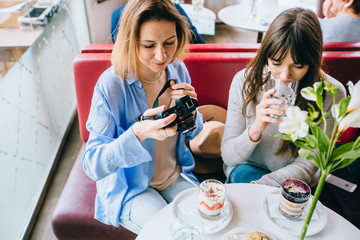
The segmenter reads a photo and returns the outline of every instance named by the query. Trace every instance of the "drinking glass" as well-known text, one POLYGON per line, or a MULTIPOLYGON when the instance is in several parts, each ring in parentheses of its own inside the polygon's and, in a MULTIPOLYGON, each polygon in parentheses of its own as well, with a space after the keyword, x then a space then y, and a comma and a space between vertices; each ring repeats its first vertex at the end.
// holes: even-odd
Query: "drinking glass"
POLYGON ((195 10, 195 12, 199 12, 202 8, 203 10, 204 5, 204 1, 206 0, 192 0, 192 4, 195 10))
POLYGON ((250 13, 249 17, 251 18, 255 18, 256 16, 256 6, 257 8, 256 4, 256 0, 252 0, 251 5, 250 13))
POLYGON ((175 240, 201 240, 203 239, 204 231, 204 227, 202 221, 198 218, 194 216, 190 215, 184 215, 179 217, 175 218, 171 224, 171 229, 170 229, 172 237, 175 240))
MULTIPOLYGON (((290 80, 285 80, 272 77, 270 79, 270 87, 276 89, 275 93, 270 96, 270 98, 273 98, 278 99, 282 101, 282 104, 278 105, 271 105, 270 108, 275 109, 282 109, 286 106, 293 106, 295 102, 297 94, 297 90, 299 83, 298 81, 290 80)), ((273 118, 278 119, 281 117, 277 115, 270 114, 269 116, 273 118)))
POLYGON ((219 218, 223 208, 225 200, 226 192, 225 185, 221 182, 215 179, 208 179, 201 182, 200 186, 202 190, 198 190, 198 209, 201 217, 210 220, 215 220, 219 218))

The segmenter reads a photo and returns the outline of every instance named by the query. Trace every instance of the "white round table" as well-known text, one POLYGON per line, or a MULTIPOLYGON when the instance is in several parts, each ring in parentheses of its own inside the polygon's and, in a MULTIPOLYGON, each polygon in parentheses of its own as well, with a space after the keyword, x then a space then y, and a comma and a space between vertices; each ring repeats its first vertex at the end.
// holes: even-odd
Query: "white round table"
POLYGON ((253 11, 254 15, 251 14, 252 5, 248 4, 241 4, 229 6, 222 9, 218 12, 218 16, 221 21, 230 26, 247 30, 254 31, 258 32, 258 36, 257 43, 261 42, 263 32, 267 31, 268 27, 273 20, 279 13, 288 8, 288 7, 275 4, 268 4, 264 3, 259 5, 255 7, 253 11))
POLYGON ((184 10, 190 19, 192 23, 196 28, 199 34, 210 35, 215 35, 215 28, 216 14, 212 11, 209 9, 204 7, 200 10, 196 12, 192 4, 181 4, 180 5, 184 10))
MULTIPOLYGON (((241 4, 233 5, 226 7, 222 9, 218 12, 218 16, 221 21, 230 26, 246 30, 254 31, 258 32, 258 36, 257 43, 261 42, 263 32, 266 32, 269 26, 278 14, 287 9, 295 6, 296 1, 282 1, 266 0, 262 1, 258 0, 254 0, 252 1, 246 1, 241 4), (253 3, 255 4, 253 7, 253 3)), ((311 9, 312 10, 316 9, 316 7, 308 4, 306 1, 302 0, 301 5, 302 7, 311 9)))
MULTIPOLYGON (((264 199, 269 192, 277 189, 270 186, 250 184, 226 184, 227 197, 233 208, 233 216, 229 224, 224 228, 218 232, 204 236, 204 240, 220 240, 228 232, 235 228, 241 227, 247 229, 260 229, 273 235, 279 240, 286 240, 297 239, 299 238, 288 233, 273 225, 265 216, 263 208, 264 199)), ((360 235, 360 230, 353 225, 341 216, 324 206, 327 214, 327 221, 325 227, 318 233, 312 236, 305 237, 307 240, 320 239, 333 240, 346 239, 359 239, 360 235)), ((137 240, 171 240, 170 229, 170 224, 172 220, 171 212, 173 205, 169 204, 154 216, 138 235, 137 240)))

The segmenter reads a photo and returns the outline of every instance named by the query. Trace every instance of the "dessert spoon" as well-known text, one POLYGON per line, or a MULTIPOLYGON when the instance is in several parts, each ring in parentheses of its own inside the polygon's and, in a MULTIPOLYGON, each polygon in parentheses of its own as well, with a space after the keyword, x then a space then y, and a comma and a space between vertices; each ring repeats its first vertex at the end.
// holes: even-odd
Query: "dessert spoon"
POLYGON ((198 185, 196 183, 183 173, 180 173, 181 176, 190 183, 197 187, 200 191, 205 192, 207 192, 205 190, 198 185))

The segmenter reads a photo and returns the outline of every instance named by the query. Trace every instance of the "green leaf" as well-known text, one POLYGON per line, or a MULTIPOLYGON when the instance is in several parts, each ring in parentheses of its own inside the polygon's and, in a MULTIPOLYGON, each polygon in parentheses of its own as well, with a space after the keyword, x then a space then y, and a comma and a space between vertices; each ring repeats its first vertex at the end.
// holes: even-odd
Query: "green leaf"
POLYGON ((309 146, 310 147, 314 149, 317 148, 318 145, 317 142, 316 138, 312 135, 308 134, 305 138, 306 141, 309 146))
POLYGON ((338 156, 340 156, 344 153, 351 151, 353 146, 354 142, 349 142, 351 143, 347 143, 340 146, 336 148, 333 152, 331 156, 332 159, 337 159, 342 158, 338 156))
POLYGON ((319 109, 323 109, 323 98, 322 94, 323 90, 323 82, 321 82, 321 83, 317 89, 316 90, 316 99, 317 97, 316 103, 319 109))
POLYGON ((325 85, 324 89, 331 95, 336 97, 337 93, 337 91, 339 88, 340 87, 333 86, 330 82, 326 81, 324 83, 325 85))
POLYGON ((328 150, 330 143, 329 137, 328 137, 320 127, 316 126, 310 126, 310 128, 314 136, 315 137, 318 144, 319 150, 324 153, 326 153, 328 150))
POLYGON ((333 86, 330 82, 327 81, 324 81, 325 88, 324 86, 325 90, 330 90, 334 87, 333 86))
POLYGON ((346 167, 351 164, 358 159, 356 158, 352 158, 354 159, 345 159, 341 160, 341 164, 335 168, 332 168, 331 171, 332 172, 342 168, 346 167))
POLYGON ((315 148, 307 144, 307 142, 304 142, 300 140, 295 140, 297 141, 293 142, 295 146, 299 147, 300 148, 310 150, 315 149, 315 148))
POLYGON ((288 141, 292 141, 291 137, 289 135, 281 134, 275 134, 277 135, 273 134, 270 134, 270 136, 275 137, 277 137, 283 140, 288 141))
POLYGON ((315 165, 319 168, 320 168, 320 164, 318 159, 314 156, 310 150, 303 149, 299 149, 299 151, 298 152, 301 157, 307 160, 309 160, 313 162, 314 162, 315 165))
POLYGON ((351 159, 355 158, 355 159, 360 157, 360 149, 356 149, 356 150, 345 152, 339 155, 335 158, 334 159, 334 160, 343 159, 341 158, 347 159, 351 159))
POLYGON ((345 98, 340 101, 339 106, 339 118, 346 114, 348 104, 349 104, 351 97, 352 96, 349 96, 345 98))
POLYGON ((309 108, 308 109, 309 117, 311 121, 312 119, 312 121, 318 118, 320 114, 310 102, 307 103, 307 104, 309 108))

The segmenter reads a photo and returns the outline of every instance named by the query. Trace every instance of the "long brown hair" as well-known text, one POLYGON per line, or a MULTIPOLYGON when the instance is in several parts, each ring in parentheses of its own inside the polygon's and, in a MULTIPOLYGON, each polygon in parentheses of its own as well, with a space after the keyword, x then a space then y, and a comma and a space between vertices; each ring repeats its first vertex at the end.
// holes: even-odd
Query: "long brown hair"
POLYGON ((124 80, 127 74, 133 74, 135 78, 139 79, 139 68, 140 62, 138 57, 139 35, 141 25, 146 22, 151 21, 157 21, 164 20, 172 22, 175 22, 177 38, 177 49, 171 62, 172 62, 176 59, 182 59, 191 35, 187 19, 179 13, 174 4, 169 0, 130 0, 127 4, 121 16, 119 30, 112 53, 111 60, 113 66, 117 74, 124 80))
MULTIPOLYGON (((324 77, 324 73, 321 70, 321 62, 323 49, 322 32, 318 19, 313 11, 300 8, 293 8, 284 11, 277 16, 270 26, 254 59, 249 64, 245 72, 245 80, 242 91, 243 100, 245 99, 242 113, 244 117, 249 117, 246 113, 246 109, 250 102, 256 103, 256 96, 258 92, 264 90, 265 85, 269 79, 271 73, 264 74, 264 68, 266 67, 268 59, 273 59, 277 61, 282 61, 290 51, 293 62, 310 66, 308 71, 299 84, 298 91, 307 86, 312 86, 314 82, 319 81, 320 77, 324 77)), ((276 153, 278 155, 283 155, 290 150, 293 157, 297 157, 297 148, 289 141, 283 141, 276 153)), ((304 110, 307 106, 307 102, 298 92, 295 104, 304 110)))

